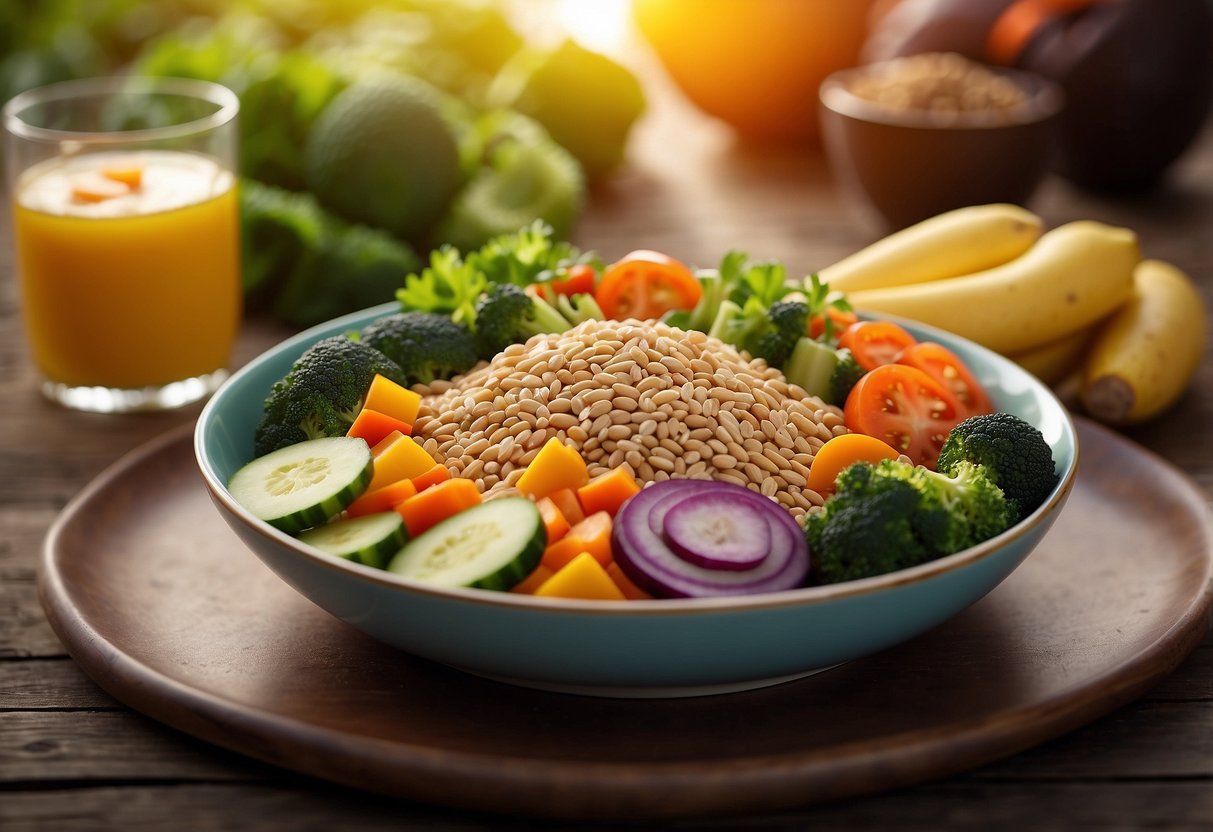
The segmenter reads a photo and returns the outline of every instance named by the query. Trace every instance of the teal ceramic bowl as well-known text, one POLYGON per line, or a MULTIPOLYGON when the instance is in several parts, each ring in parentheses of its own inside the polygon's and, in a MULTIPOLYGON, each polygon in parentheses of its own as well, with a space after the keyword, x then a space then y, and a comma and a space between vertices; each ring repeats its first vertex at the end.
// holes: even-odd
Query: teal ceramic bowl
POLYGON ((920 325, 904 322, 919 338, 939 341, 964 358, 1000 408, 1036 424, 1052 447, 1060 478, 1051 496, 1034 514, 1003 534, 980 545, 918 567, 864 580, 746 597, 613 602, 548 599, 482 590, 438 588, 322 554, 255 518, 234 500, 225 487, 231 475, 252 457, 252 437, 266 393, 308 346, 324 337, 360 327, 397 308, 390 303, 326 323, 282 342, 235 373, 215 394, 201 413, 195 432, 195 452, 202 476, 220 513, 252 552, 291 586, 332 615, 397 648, 469 672, 522 685, 560 691, 611 696, 677 696, 722 693, 786 681, 879 651, 925 632, 976 602, 1006 578, 1027 556, 1051 527, 1072 487, 1079 456, 1073 420, 1049 389, 1016 365, 977 345, 920 325))

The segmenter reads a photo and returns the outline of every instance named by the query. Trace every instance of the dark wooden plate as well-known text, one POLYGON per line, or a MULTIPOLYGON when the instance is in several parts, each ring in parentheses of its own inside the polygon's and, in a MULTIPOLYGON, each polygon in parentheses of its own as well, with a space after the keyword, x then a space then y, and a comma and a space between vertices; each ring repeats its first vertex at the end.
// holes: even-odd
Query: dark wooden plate
POLYGON ((89 676, 127 705, 196 737, 293 770, 374 791, 464 808, 554 817, 631 819, 773 810, 896 787, 964 770, 1074 729, 1132 700, 1177 666, 1207 632, 1213 568, 1206 508, 1197 489, 1176 469, 1110 431, 1081 421, 1082 467, 1068 507, 1040 548, 1000 587, 958 617, 906 644, 815 676, 758 691, 682 700, 601 699, 539 692, 473 677, 388 648, 333 618, 288 588, 239 543, 209 501, 194 464, 190 433, 178 430, 136 451, 99 477, 66 508, 47 538, 39 575, 40 599, 56 632, 89 676))

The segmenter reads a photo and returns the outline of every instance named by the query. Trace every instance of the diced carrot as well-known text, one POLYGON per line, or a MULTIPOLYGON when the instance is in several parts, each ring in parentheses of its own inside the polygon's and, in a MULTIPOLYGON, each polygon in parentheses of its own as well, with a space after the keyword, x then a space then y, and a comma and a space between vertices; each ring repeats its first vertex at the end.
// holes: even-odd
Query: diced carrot
POLYGON ((410 425, 416 421, 419 412, 421 401, 420 395, 400 385, 384 376, 377 374, 372 381, 368 389, 363 406, 392 416, 410 425))
POLYGON ((417 490, 412 480, 402 479, 374 490, 365 492, 346 508, 347 515, 353 517, 393 510, 400 503, 416 494, 417 490))
POLYGON ((396 506, 396 511, 403 517, 410 536, 415 537, 442 521, 464 510, 480 503, 482 498, 473 481, 463 478, 453 478, 429 488, 405 500, 396 506))
POLYGON ((546 547, 542 559, 543 564, 554 570, 558 570, 582 552, 588 552, 605 567, 613 558, 611 543, 612 518, 604 511, 593 514, 571 527, 568 532, 559 539, 546 547))
POLYGON ((450 479, 451 477, 449 470, 445 465, 437 464, 426 472, 411 479, 418 492, 425 490, 425 489, 450 479))
POLYGON ((400 431, 393 431, 382 439, 371 448, 372 456, 377 459, 381 454, 395 443, 399 439, 405 435, 400 431))
POLYGON ((138 190, 141 186, 142 182, 143 164, 137 159, 133 159, 120 163, 116 162, 102 167, 100 172, 104 177, 124 184, 131 190, 138 190))
POLYGON ((437 463, 411 436, 400 436, 374 458, 374 471, 368 491, 401 479, 411 479, 426 473, 437 463))
POLYGON ((550 569, 540 564, 522 581, 509 591, 521 594, 534 594, 535 590, 554 574, 550 569))
POLYGON ((123 196, 131 192, 131 188, 124 183, 104 176, 100 173, 95 171, 87 171, 72 176, 70 180, 72 198, 79 202, 88 202, 95 203, 123 196))
POLYGON ((833 437, 825 442, 816 452, 812 461, 806 483, 807 487, 821 494, 833 493, 835 480, 840 472, 854 462, 864 461, 874 463, 887 459, 898 459, 899 452, 879 438, 856 432, 833 437))
POLYGON ((541 597, 553 597, 592 600, 627 600, 620 589, 607 574, 602 565, 594 556, 587 552, 583 552, 577 555, 534 590, 534 595, 541 597))
POLYGON ((347 436, 358 436, 366 440, 368 444, 373 447, 385 437, 394 431, 398 431, 403 435, 411 435, 411 425, 383 412, 364 407, 358 414, 347 432, 347 436))
POLYGON ((538 499, 562 488, 576 489, 588 481, 588 474, 584 460, 576 450, 563 444, 559 439, 553 437, 546 442, 518 480, 517 487, 520 492, 528 496, 538 499))
POLYGON ((624 573, 617 560, 613 560, 606 568, 607 574, 615 583, 625 597, 630 600, 642 600, 654 598, 638 586, 624 573))
POLYGON ((565 488, 554 491, 547 495, 547 499, 551 499, 564 516, 570 525, 575 525, 585 519, 586 515, 574 490, 570 488, 565 488))
POLYGON ((570 530, 570 523, 550 497, 544 497, 536 502, 547 533, 547 542, 550 545, 570 530))
POLYGON ((640 491, 640 485, 627 468, 619 467, 596 477, 576 490, 577 495, 584 512, 588 515, 600 511, 605 511, 613 517, 624 502, 632 496, 640 491))

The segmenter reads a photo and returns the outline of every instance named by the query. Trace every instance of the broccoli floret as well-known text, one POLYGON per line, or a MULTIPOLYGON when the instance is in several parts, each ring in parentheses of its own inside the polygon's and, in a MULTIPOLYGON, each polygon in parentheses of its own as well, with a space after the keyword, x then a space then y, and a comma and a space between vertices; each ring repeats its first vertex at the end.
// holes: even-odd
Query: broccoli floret
POLYGON ((254 312, 270 310, 277 319, 297 327, 307 326, 390 299, 405 278, 421 264, 411 247, 379 229, 345 223, 323 209, 311 194, 297 193, 247 179, 241 182, 242 272, 247 308, 254 312))
POLYGON ((940 554, 949 554, 979 543, 1002 532, 1015 521, 1014 510, 1002 491, 990 477, 986 468, 967 462, 958 462, 948 474, 885 459, 875 467, 879 476, 903 478, 917 489, 923 497, 922 507, 931 511, 943 510, 933 515, 932 525, 922 527, 928 541, 940 554), (946 518, 946 522, 937 523, 938 518, 946 518))
POLYGON ((752 357, 765 359, 770 366, 781 367, 788 359, 800 338, 805 335, 810 311, 808 305, 799 300, 781 300, 769 307, 764 306, 755 296, 751 296, 742 306, 731 300, 723 301, 708 333, 748 353, 752 357))
POLYGON ((936 549, 927 542, 937 537, 934 529, 944 522, 939 508, 924 509, 922 493, 906 479, 879 475, 875 466, 868 463, 855 463, 839 473, 835 492, 820 510, 805 515, 805 534, 812 557, 813 573, 818 582, 829 583, 858 579, 907 568, 937 557, 936 549))
POLYGON ((782 367, 786 362, 798 340, 806 334, 810 310, 808 305, 802 301, 785 299, 775 303, 770 308, 768 314, 769 327, 767 332, 760 336, 755 346, 755 354, 765 359, 771 367, 782 367))
POLYGON ((474 329, 478 355, 483 358, 490 359, 510 344, 524 342, 534 335, 563 332, 570 328, 570 323, 556 309, 536 295, 530 294, 515 284, 499 283, 488 290, 476 304, 474 329))
POLYGON ((254 450, 258 456, 307 439, 344 435, 357 415, 372 380, 378 373, 400 384, 405 384, 404 374, 398 365, 374 347, 343 335, 322 339, 304 352, 284 377, 275 382, 264 404, 262 417, 254 432, 254 450))
POLYGON ((967 462, 985 467, 990 477, 1002 490, 1013 507, 1016 520, 1024 518, 1042 504, 1059 481, 1051 449, 1038 429, 1017 416, 1006 412, 973 416, 953 428, 941 449, 937 462, 937 470, 946 474, 952 473, 960 463, 967 462))
POLYGON ((822 582, 850 580, 902 569, 959 551, 1001 533, 1014 521, 1013 508, 980 465, 960 464, 952 477, 894 460, 885 460, 876 464, 858 462, 841 471, 835 484, 836 490, 821 509, 806 516, 805 533, 813 556, 815 573, 822 582))
POLYGON ((867 371, 857 361, 849 349, 843 348, 837 351, 838 361, 833 370, 829 384, 829 401, 840 407, 844 405, 852 389, 867 371))
POLYGON ((404 279, 419 266, 420 261, 409 246, 382 230, 365 226, 344 224, 331 216, 318 249, 302 259, 289 277, 274 305, 274 314, 280 320, 299 327, 314 325, 337 316, 391 300, 404 279))
POLYGON ((263 311, 269 307, 299 260, 301 252, 314 251, 319 247, 325 226, 324 212, 312 196, 265 185, 250 178, 240 184, 239 192, 242 253, 242 279, 246 305, 251 312, 263 311))
POLYGON ((365 327, 361 333, 361 341, 377 349, 400 367, 408 385, 416 383, 428 384, 438 378, 448 378, 471 369, 477 361, 478 357, 473 337, 465 327, 438 313, 420 312, 402 312, 381 318, 365 327))

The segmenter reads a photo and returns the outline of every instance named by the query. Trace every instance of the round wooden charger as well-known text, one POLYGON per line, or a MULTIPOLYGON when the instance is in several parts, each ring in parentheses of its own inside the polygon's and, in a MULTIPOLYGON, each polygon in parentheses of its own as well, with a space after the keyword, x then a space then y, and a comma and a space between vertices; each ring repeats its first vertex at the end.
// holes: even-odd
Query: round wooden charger
POLYGON ((1180 472, 1110 431, 1081 422, 1081 474, 1068 506, 1047 539, 1010 578, 976 605, 928 634, 884 652, 781 686, 721 696, 670 700, 601 699, 541 692, 470 676, 384 646, 316 608, 269 572, 230 532, 210 502, 194 464, 190 433, 177 431, 138 450, 103 474, 67 507, 48 536, 38 581, 43 607, 69 652, 100 685, 129 706, 196 737, 299 772, 378 792, 469 809, 569 818, 630 819, 766 811, 896 787, 964 770, 1069 731, 1135 698, 1176 667, 1204 636, 1208 623, 1213 566, 1204 498, 1180 472))

